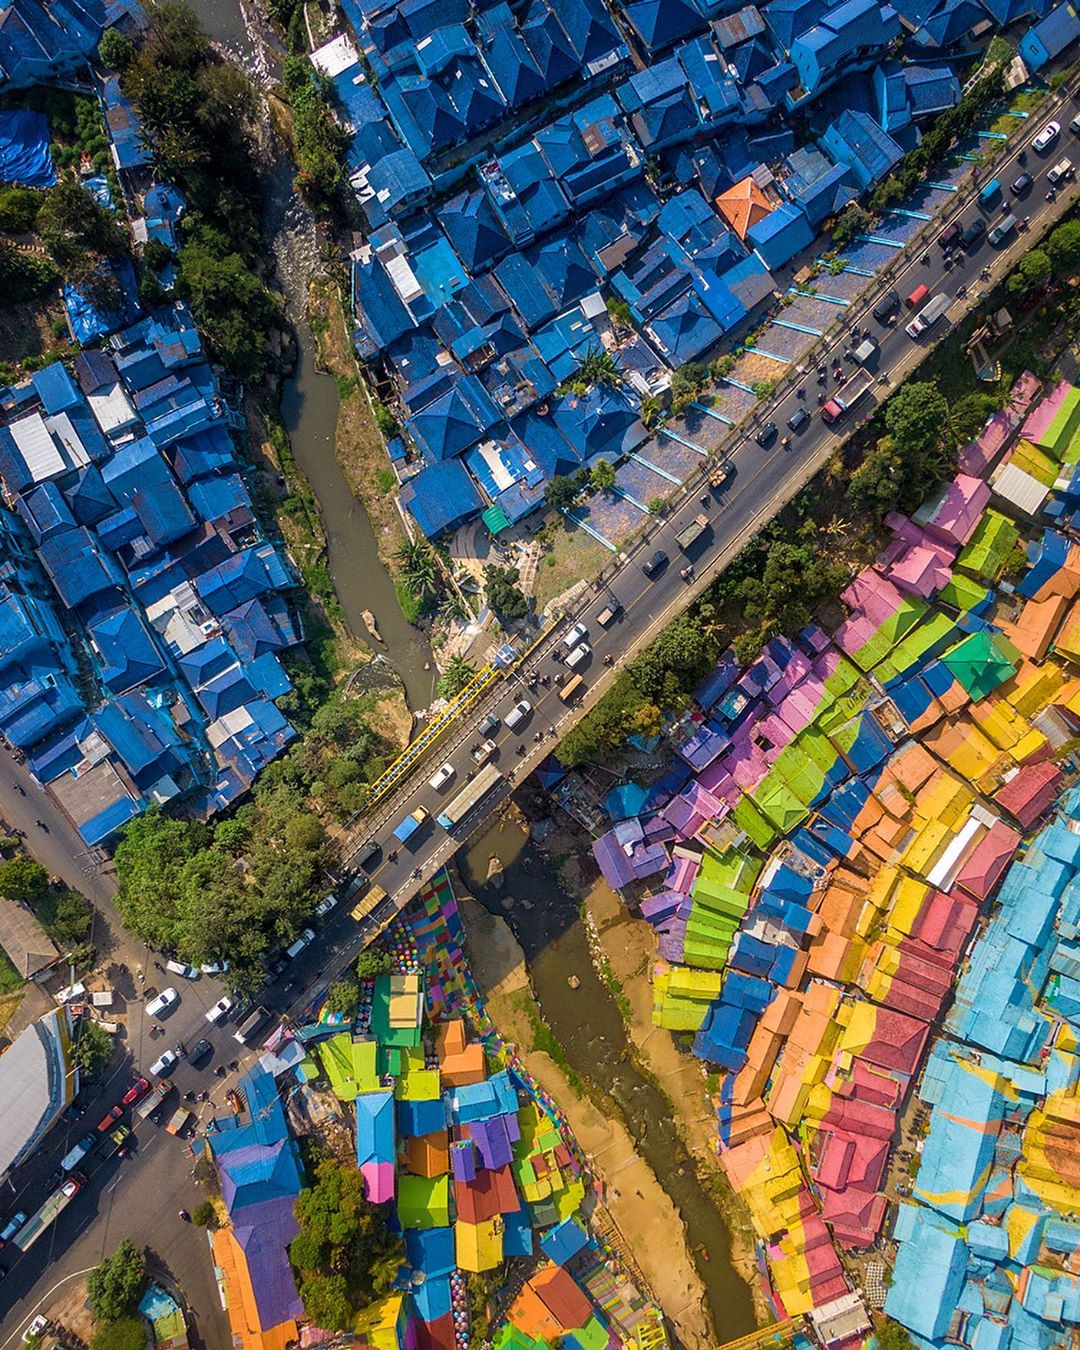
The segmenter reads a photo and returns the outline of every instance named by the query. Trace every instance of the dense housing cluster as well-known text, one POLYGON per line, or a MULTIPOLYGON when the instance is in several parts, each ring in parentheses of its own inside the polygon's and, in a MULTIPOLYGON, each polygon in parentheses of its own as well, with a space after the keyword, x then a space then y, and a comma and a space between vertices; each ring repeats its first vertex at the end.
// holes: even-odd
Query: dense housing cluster
POLYGON ((301 640, 302 628, 288 595, 296 580, 278 548, 264 537, 239 467, 230 429, 236 425, 184 305, 162 309, 76 359, 73 374, 56 362, 0 395, 0 478, 11 513, 1 514, 6 568, 0 587, 0 730, 93 846, 106 842, 146 805, 185 796, 203 817, 235 800, 294 734, 274 701, 292 687, 278 654, 301 640))
POLYGON ((885 1308, 925 1343, 1064 1345, 1076 1321, 1073 1258, 1077 1136, 1075 897, 1078 854, 1070 751, 1080 727, 1079 547, 1049 522, 1072 522, 1080 476, 1080 391, 1063 382, 1047 392, 1028 374, 960 456, 960 473, 911 517, 890 516, 891 543, 842 593, 848 617, 831 633, 813 625, 792 638, 775 638, 747 670, 728 655, 697 691, 694 714, 676 731, 677 759, 653 789, 622 788, 605 803, 618 822, 594 843, 606 879, 635 898, 659 936, 654 1021, 693 1038, 694 1052, 720 1072, 715 1101, 722 1166, 750 1208, 778 1314, 810 1314, 824 1344, 844 1344, 869 1326, 860 1293, 840 1257, 901 1247, 885 1308), (915 1127, 918 1098, 932 1109, 925 1145, 915 1127), (1044 530, 1024 554, 1019 526, 1044 530), (1025 848, 1025 839, 1053 811, 1055 820, 1025 848))

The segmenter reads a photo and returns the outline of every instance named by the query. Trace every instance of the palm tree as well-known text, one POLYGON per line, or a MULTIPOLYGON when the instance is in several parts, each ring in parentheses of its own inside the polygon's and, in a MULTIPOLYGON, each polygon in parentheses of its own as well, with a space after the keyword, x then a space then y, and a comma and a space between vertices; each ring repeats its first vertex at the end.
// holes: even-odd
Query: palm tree
POLYGON ((615 357, 598 346, 593 346, 588 349, 575 378, 588 386, 604 384, 614 386, 621 384, 623 377, 623 371, 615 357))
POLYGON ((411 592, 419 599, 431 599, 437 594, 439 577, 438 566, 433 552, 425 543, 409 542, 396 551, 395 558, 400 566, 402 577, 411 592))
POLYGON ((452 657, 437 684, 437 690, 440 695, 446 698, 453 698, 465 688, 476 674, 475 667, 459 654, 452 657))
POLYGON ((438 610, 438 617, 446 623, 462 622, 471 617, 470 611, 462 598, 456 590, 448 590, 440 602, 438 610))

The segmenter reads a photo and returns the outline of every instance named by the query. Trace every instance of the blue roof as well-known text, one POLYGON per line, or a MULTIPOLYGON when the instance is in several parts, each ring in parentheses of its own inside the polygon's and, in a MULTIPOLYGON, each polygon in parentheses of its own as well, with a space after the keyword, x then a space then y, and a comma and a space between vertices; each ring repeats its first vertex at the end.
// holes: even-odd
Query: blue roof
POLYGON ((703 23, 702 17, 695 8, 684 0, 637 0, 625 7, 625 16, 650 52, 655 52, 699 30, 703 23))
POLYGON ((88 630, 102 661, 101 680, 112 693, 121 694, 152 679, 164 670, 164 664, 150 636, 136 612, 128 608, 121 608, 92 622, 88 630))
POLYGON ((480 191, 462 193, 445 203, 437 212, 437 218, 469 272, 485 271, 509 250, 510 242, 486 196, 480 191))
POLYGON ((400 495, 401 503, 427 538, 435 538, 447 531, 453 529, 480 514, 483 504, 476 487, 464 466, 459 460, 453 459, 429 465, 404 484, 400 495))
POLYGON ((941 1339, 948 1329, 964 1282, 967 1263, 967 1250, 960 1232, 947 1220, 923 1207, 900 1202, 895 1236, 901 1241, 885 1303, 885 1313, 919 1336, 932 1341, 941 1339))
POLYGON ((355 1100, 357 1159, 359 1165, 372 1162, 394 1164, 396 1147, 394 1094, 392 1090, 358 1094, 355 1100))

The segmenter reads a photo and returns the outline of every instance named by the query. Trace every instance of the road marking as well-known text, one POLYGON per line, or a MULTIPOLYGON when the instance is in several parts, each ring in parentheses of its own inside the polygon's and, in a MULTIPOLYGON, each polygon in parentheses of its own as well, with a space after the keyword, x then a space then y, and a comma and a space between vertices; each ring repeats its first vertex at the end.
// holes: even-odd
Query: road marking
MULTIPOLYGON (((73 1272, 57 1281, 38 1301, 27 1315, 27 1326, 45 1302, 53 1297, 57 1290, 70 1281, 86 1275, 97 1267, 89 1267, 73 1272)), ((15 1337, 22 1335, 18 1326, 2 1344, 1 1350, 11 1344, 15 1337)))

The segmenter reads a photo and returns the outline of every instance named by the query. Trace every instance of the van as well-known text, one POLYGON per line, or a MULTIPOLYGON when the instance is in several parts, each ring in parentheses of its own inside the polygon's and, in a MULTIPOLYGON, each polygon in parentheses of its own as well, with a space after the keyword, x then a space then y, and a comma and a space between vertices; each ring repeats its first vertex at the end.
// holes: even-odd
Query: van
POLYGON ((313 930, 309 928, 304 930, 301 934, 286 950, 285 954, 289 960, 295 959, 315 938, 315 934, 313 930))
POLYGON ((532 711, 532 704, 526 700, 519 700, 504 718, 506 728, 512 731, 522 724, 530 715, 532 711))
POLYGON ((1017 218, 1010 212, 989 232, 988 239, 992 246, 999 246, 1017 226, 1017 218))
POLYGON ((979 194, 979 203, 981 207, 986 207, 992 204, 1001 193, 1001 185, 999 180, 993 179, 984 186, 979 194))
POLYGON ((885 322, 900 304, 900 294, 894 289, 890 289, 874 306, 872 312, 874 318, 879 322, 885 322))
POLYGON ((581 642, 567 657, 565 663, 569 669, 575 669, 586 661, 591 654, 591 648, 586 642, 581 642))
POLYGON ((975 218, 964 229, 961 240, 961 246, 965 252, 970 251, 986 233, 986 223, 980 218, 975 218))
POLYGON ((73 1170, 96 1145, 98 1137, 92 1133, 83 1137, 76 1146, 69 1151, 61 1160, 60 1167, 63 1172, 67 1173, 73 1170))
POLYGON ((936 324, 944 315, 953 302, 953 298, 944 293, 939 293, 921 310, 914 320, 905 326, 905 330, 911 339, 916 339, 936 324))
POLYGON ((962 234, 963 226, 959 221, 955 221, 945 228, 939 236, 938 243, 941 248, 946 251, 950 250, 956 246, 962 234))
POLYGON ((199 972, 195 967, 173 960, 167 960, 164 967, 170 972, 189 980, 195 980, 199 978, 199 972))
POLYGON ((579 675, 575 675, 561 687, 559 692, 559 696, 562 701, 567 704, 573 701, 584 689, 584 683, 583 678, 579 675))
POLYGON ((905 304, 908 309, 915 309, 923 303, 929 294, 929 286, 926 284, 921 284, 905 299, 905 304))
POLYGON ((234 1033, 234 1039, 241 1044, 247 1044, 257 1031, 261 1027, 269 1020, 270 1014, 267 1009, 261 1006, 256 1006, 239 1025, 234 1033))
POLYGON ((338 902, 338 897, 333 891, 324 897, 315 907, 315 915, 320 918, 331 912, 336 906, 338 902))

